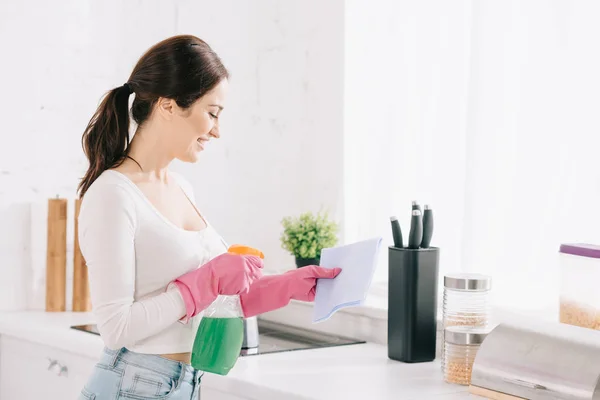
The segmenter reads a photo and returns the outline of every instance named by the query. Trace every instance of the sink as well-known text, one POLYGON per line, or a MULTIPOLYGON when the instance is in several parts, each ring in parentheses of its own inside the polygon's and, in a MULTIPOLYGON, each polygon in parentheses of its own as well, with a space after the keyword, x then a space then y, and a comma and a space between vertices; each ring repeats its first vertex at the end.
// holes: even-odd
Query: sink
MULTIPOLYGON (((322 333, 265 320, 258 318, 259 341, 258 347, 244 348, 241 351, 240 356, 248 356, 271 353, 313 349, 366 343, 364 341, 343 336, 322 333)), ((95 324, 70 326, 71 328, 92 334, 100 335, 95 324)))

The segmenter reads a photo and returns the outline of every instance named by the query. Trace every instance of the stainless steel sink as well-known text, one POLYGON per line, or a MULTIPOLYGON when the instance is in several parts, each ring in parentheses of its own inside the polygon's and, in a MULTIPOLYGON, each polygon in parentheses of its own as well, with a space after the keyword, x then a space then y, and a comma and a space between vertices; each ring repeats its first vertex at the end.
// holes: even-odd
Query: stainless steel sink
MULTIPOLYGON (((364 341, 342 336, 327 334, 299 328, 264 320, 258 318, 259 342, 258 347, 242 349, 240 356, 248 356, 271 353, 322 348, 365 343, 364 341)), ((94 334, 99 335, 95 324, 73 326, 70 328, 94 334)))

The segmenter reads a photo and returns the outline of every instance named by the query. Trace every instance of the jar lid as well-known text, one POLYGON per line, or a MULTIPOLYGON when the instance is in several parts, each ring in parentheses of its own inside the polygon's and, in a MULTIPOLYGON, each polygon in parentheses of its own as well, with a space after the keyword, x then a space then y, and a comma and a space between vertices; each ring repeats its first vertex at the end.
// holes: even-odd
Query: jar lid
POLYGON ((444 340, 449 343, 460 345, 476 345, 480 344, 484 341, 488 334, 489 330, 485 328, 479 328, 464 326, 453 326, 445 328, 444 340))
POLYGON ((460 273, 456 274, 444 275, 444 287, 452 289, 471 291, 485 291, 491 289, 491 277, 486 275, 471 273, 460 273))
POLYGON ((583 243, 571 243, 567 244, 561 244, 559 251, 560 253, 573 255, 591 258, 600 258, 600 246, 591 244, 583 243))

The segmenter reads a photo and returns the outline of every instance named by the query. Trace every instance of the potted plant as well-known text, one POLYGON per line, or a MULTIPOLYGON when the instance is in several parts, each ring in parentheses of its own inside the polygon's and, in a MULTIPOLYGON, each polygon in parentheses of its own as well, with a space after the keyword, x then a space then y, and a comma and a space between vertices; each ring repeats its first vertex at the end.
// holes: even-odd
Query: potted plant
POLYGON ((281 238, 282 247, 295 256, 296 267, 301 267, 309 265, 319 265, 321 253, 321 249, 334 246, 338 240, 337 235, 338 227, 337 223, 329 219, 328 214, 306 212, 296 217, 287 217, 283 218, 282 223, 284 229, 281 238))

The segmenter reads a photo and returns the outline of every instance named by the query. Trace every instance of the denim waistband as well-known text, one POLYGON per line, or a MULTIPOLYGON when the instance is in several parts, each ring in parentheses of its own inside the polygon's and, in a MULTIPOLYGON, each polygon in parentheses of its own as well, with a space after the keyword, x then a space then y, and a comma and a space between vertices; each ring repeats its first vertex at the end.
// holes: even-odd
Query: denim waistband
POLYGON ((187 382, 191 384, 196 384, 203 374, 203 372, 195 369, 190 365, 186 363, 168 359, 159 355, 139 353, 131 351, 125 348, 115 350, 105 347, 102 357, 102 362, 106 365, 113 367, 120 361, 132 364, 169 376, 178 381, 178 387, 181 382, 187 382))

